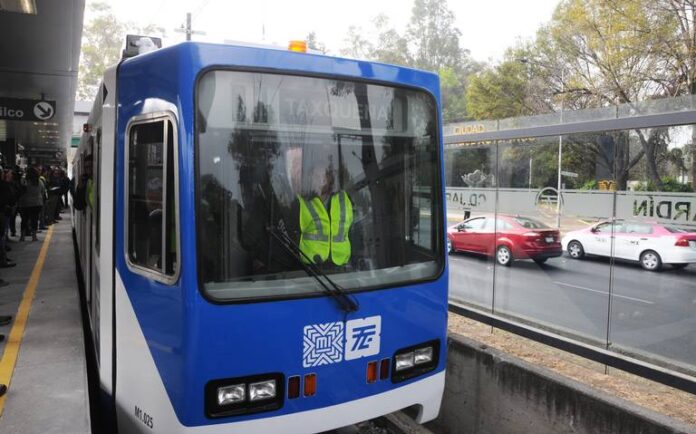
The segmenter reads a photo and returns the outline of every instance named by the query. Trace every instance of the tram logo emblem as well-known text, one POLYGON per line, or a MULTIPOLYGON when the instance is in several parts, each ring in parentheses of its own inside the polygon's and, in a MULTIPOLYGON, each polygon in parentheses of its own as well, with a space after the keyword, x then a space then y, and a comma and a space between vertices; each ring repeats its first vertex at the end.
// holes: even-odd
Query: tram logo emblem
POLYGON ((369 348, 374 336, 376 333, 376 325, 366 325, 368 326, 357 327, 353 329, 353 344, 350 351, 363 350, 369 348))
POLYGON ((303 352, 303 367, 307 368, 340 362, 343 357, 343 351, 344 329, 342 322, 329 323, 310 325, 304 327, 303 352))
POLYGON ((374 316, 365 318, 347 321, 346 326, 346 343, 345 360, 351 360, 378 354, 380 350, 381 316, 374 316))
POLYGON ((380 315, 347 321, 344 328, 344 322, 337 322, 309 325, 304 327, 303 334, 303 367, 307 368, 340 362, 344 360, 351 360, 374 355, 379 353, 380 349, 381 319, 380 315))

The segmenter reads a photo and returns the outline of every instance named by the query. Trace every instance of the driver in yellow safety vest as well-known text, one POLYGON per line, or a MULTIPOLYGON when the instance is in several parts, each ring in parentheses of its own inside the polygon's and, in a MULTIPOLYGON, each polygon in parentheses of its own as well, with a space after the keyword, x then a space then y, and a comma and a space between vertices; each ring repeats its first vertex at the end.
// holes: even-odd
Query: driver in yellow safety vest
MULTIPOLYGON (((302 253, 302 260, 307 263, 334 265, 340 267, 346 265, 350 260, 351 250, 349 234, 350 228, 353 223, 353 204, 345 190, 334 191, 334 177, 332 171, 324 171, 321 165, 311 165, 313 172, 310 179, 314 182, 321 182, 320 186, 314 184, 319 193, 312 193, 313 197, 308 198, 297 195, 297 200, 299 204, 299 246, 302 253)), ((295 176, 295 191, 300 191, 299 176, 295 176)))
POLYGON ((347 193, 343 191, 331 194, 334 177, 329 174, 324 174, 325 180, 321 194, 308 199, 298 195, 299 209, 299 224, 300 234, 299 247, 303 255, 303 261, 318 264, 330 263, 336 266, 345 266, 351 258, 351 248, 349 233, 353 220, 353 205, 347 193), (328 198, 328 202, 322 198, 328 198))

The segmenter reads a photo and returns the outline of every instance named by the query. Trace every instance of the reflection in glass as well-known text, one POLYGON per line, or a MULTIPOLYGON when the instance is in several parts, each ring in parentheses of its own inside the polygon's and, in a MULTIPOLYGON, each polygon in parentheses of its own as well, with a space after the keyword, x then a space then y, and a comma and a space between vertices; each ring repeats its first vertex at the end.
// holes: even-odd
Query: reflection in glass
POLYGON ((130 128, 129 138, 128 191, 128 258, 132 264, 168 275, 174 275, 177 267, 177 253, 176 208, 174 184, 175 180, 173 142, 173 127, 169 121, 162 120, 153 122, 137 123, 130 128))
POLYGON ((538 137, 526 143, 501 143, 499 166, 499 182, 501 194, 497 210, 498 214, 510 215, 528 231, 515 238, 499 230, 499 243, 510 242, 520 246, 510 267, 495 267, 495 311, 520 321, 532 323, 591 342, 600 344, 606 337, 606 324, 610 271, 603 264, 598 267, 577 263, 562 253, 568 242, 563 236, 572 231, 586 227, 585 219, 610 216, 613 198, 597 196, 598 209, 588 213, 588 208, 572 206, 577 199, 576 184, 583 181, 578 172, 582 161, 586 165, 596 157, 580 137, 538 137), (561 166, 559 166, 559 143, 563 144, 561 166))
POLYGON ((637 162, 627 170, 626 180, 616 178, 616 226, 613 242, 613 278, 609 342, 612 349, 638 356, 681 371, 696 373, 696 318, 693 313, 696 305, 696 221, 696 197, 686 175, 689 162, 689 148, 693 140, 693 125, 624 131, 630 142, 628 160, 637 162))
POLYGON ((443 232, 439 200, 437 118, 433 99, 424 92, 348 81, 246 72, 212 71, 200 79, 199 92, 197 147, 199 215, 199 272, 207 294, 218 299, 228 299, 317 293, 316 282, 305 274, 300 265, 269 234, 270 227, 286 233, 305 255, 304 260, 313 262, 347 290, 379 287, 437 277, 443 266, 443 232))
POLYGON ((450 298, 457 301, 471 304, 492 311, 493 307, 493 275, 494 271, 493 240, 494 230, 488 219, 494 213, 497 199, 496 174, 497 146, 493 143, 471 143, 462 145, 448 145, 445 149, 445 163, 448 230, 448 239, 450 283, 450 298))
MULTIPOLYGON (((696 195, 691 177, 696 126, 678 126, 583 133, 551 137, 524 137, 447 145, 445 154, 448 216, 452 219, 448 237, 455 253, 450 256, 450 298, 524 322, 696 375, 696 195), (549 243, 559 237, 562 255, 537 260, 521 247, 514 230, 520 222, 527 230, 527 236, 542 245, 548 239, 533 232, 551 229, 558 233, 548 236, 549 243), (562 159, 558 165, 559 139, 563 142, 562 159)), ((622 116, 634 116, 662 105, 680 105, 685 99, 664 100, 633 107, 634 112, 621 112, 622 116)), ((502 128, 543 122, 544 116, 501 121, 502 128)), ((577 113, 577 117, 601 115, 600 111, 577 113)))

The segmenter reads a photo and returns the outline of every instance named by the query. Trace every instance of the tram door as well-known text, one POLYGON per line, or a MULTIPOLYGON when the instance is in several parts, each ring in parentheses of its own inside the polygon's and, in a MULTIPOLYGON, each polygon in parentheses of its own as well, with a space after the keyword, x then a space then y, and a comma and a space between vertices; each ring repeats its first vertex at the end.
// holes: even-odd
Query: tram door
POLYGON ((91 293, 89 304, 91 312, 90 318, 95 335, 94 337, 97 350, 98 352, 99 332, 99 318, 100 296, 99 286, 100 278, 100 209, 101 197, 100 190, 102 166, 102 131, 101 127, 97 127, 93 157, 93 198, 91 203, 90 212, 91 261, 90 286, 89 292, 91 293))
MULTIPOLYGON (((91 302, 90 279, 91 268, 89 259, 91 248, 89 244, 90 240, 89 235, 89 211, 86 206, 82 211, 76 211, 79 215, 78 223, 79 221, 78 233, 80 237, 80 257, 83 272, 83 276, 85 287, 85 294, 87 306, 89 307, 91 302)), ((80 161, 81 170, 80 171, 78 180, 76 180, 76 186, 82 181, 82 177, 86 174, 89 169, 87 167, 90 163, 86 162, 91 154, 91 148, 87 151, 82 153, 80 161)))

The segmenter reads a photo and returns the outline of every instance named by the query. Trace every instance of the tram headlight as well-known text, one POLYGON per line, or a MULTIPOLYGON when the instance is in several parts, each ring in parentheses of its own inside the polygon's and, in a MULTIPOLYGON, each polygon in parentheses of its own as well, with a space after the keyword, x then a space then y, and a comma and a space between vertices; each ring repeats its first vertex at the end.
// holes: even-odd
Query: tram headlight
POLYGON ((396 360, 395 371, 402 371, 406 369, 410 368, 414 366, 414 352, 406 352, 408 353, 400 354, 396 355, 395 360, 396 360))
POLYGON ((398 383, 430 372, 437 368, 439 362, 440 344, 440 340, 433 340, 416 345, 399 349, 394 353, 391 377, 393 383, 398 383))
POLYGON ((276 410, 282 407, 285 395, 285 377, 283 373, 272 373, 251 375, 242 377, 224 378, 209 381, 205 386, 205 412, 207 417, 212 418, 228 417, 276 410))
POLYGON ((254 383, 249 384, 249 389, 250 401, 259 401, 267 399, 273 399, 276 395, 276 380, 268 380, 265 381, 254 383))
POLYGON ((414 367, 416 365, 422 365, 431 362, 433 359, 433 346, 428 346, 423 348, 419 348, 415 350, 396 355, 396 360, 395 371, 401 371, 414 367))
POLYGON ((225 405, 237 403, 244 401, 246 396, 245 385, 243 384, 237 384, 233 385, 220 387, 217 390, 217 397, 218 405, 222 406, 225 405))
POLYGON ((427 346, 429 347, 422 348, 415 350, 414 355, 414 361, 416 365, 427 363, 432 361, 433 357, 433 350, 432 346, 427 346))

